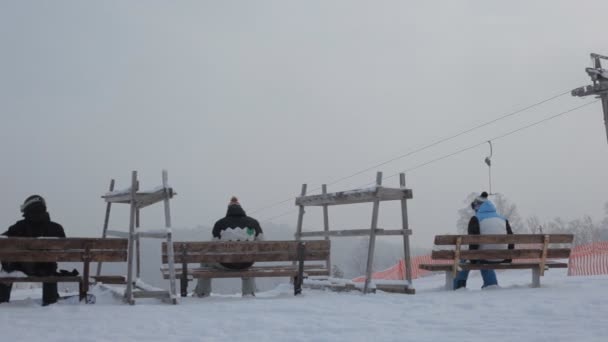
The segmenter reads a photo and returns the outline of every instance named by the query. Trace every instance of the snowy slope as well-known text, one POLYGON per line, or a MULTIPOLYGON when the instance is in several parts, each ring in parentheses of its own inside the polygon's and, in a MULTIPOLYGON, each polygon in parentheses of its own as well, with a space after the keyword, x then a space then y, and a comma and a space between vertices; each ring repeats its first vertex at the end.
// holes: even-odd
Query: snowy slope
POLYGON ((140 301, 134 306, 123 305, 109 294, 96 287, 97 305, 59 304, 42 308, 31 299, 23 299, 32 296, 32 290, 18 290, 14 292, 14 302, 0 305, 0 341, 276 341, 468 341, 608 341, 608 276, 580 277, 566 277, 566 270, 550 270, 542 279, 543 287, 538 289, 528 288, 531 278, 530 271, 517 270, 498 273, 501 289, 481 290, 478 272, 472 272, 469 289, 449 292, 441 290, 444 277, 440 275, 428 277, 414 282, 418 293, 414 296, 384 293, 364 296, 358 293, 338 293, 316 290, 305 290, 302 297, 294 297, 288 284, 250 298, 235 296, 215 296, 206 299, 186 298, 177 307, 150 300, 140 301))

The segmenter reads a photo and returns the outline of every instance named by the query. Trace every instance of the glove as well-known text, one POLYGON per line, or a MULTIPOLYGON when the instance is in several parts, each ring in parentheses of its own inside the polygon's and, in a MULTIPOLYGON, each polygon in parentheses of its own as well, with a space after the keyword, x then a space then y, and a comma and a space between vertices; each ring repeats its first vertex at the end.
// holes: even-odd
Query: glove
POLYGON ((73 271, 68 271, 62 269, 57 272, 56 273, 57 276, 78 276, 79 274, 79 272, 75 269, 71 270, 73 271))

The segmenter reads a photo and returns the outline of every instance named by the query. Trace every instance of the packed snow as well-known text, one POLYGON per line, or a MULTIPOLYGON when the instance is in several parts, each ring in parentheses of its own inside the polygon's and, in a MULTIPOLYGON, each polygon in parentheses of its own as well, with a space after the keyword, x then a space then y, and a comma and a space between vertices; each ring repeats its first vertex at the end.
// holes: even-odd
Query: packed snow
POLYGON ((568 277, 565 269, 549 270, 542 279, 542 288, 530 288, 531 270, 511 270, 498 273, 500 288, 482 291, 479 272, 471 272, 468 288, 456 291, 443 291, 444 275, 436 275, 416 280, 417 295, 409 295, 380 292, 363 296, 360 292, 337 292, 305 289, 302 296, 294 297, 290 284, 283 284, 270 291, 258 293, 256 297, 243 298, 239 295, 215 295, 209 298, 183 297, 179 305, 174 306, 151 299, 139 300, 135 306, 125 305, 109 291, 98 286, 91 291, 97 296, 97 304, 75 304, 61 303, 45 307, 39 306, 40 289, 14 290, 11 303, 0 305, 0 336, 3 341, 275 341, 471 341, 606 341, 608 334, 608 276, 568 277))

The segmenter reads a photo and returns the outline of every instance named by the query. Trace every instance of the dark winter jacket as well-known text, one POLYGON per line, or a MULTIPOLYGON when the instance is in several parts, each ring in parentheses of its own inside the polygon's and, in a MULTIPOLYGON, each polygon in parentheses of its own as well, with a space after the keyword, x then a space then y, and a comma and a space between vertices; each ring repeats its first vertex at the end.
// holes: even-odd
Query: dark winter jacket
MULTIPOLYGON (((66 237, 62 226, 50 220, 47 212, 41 219, 34 220, 26 218, 17 222, 1 235, 9 237, 66 237)), ((25 262, 2 262, 2 269, 8 272, 17 271, 21 271, 28 275, 39 276, 51 275, 55 274, 57 267, 57 263, 51 262, 41 262, 37 263, 25 262)))
MULTIPOLYGON (((247 216, 245 212, 240 205, 228 205, 227 216, 221 219, 216 222, 213 228, 212 233, 214 239, 233 241, 252 241, 261 238, 263 232, 257 220, 247 216)), ((253 261, 249 263, 222 263, 223 267, 234 269, 244 269, 253 265, 253 261)))
MULTIPOLYGON (((475 216, 470 219, 468 226, 468 235, 475 235, 506 234, 513 234, 513 233, 508 220, 497 214, 496 209, 493 203, 489 201, 485 201, 479 208, 475 216)), ((469 244, 469 250, 488 249, 513 249, 515 245, 486 244, 482 245, 474 244, 469 244)), ((490 263, 508 263, 512 261, 511 259, 506 259, 504 260, 484 260, 479 262, 490 263)))

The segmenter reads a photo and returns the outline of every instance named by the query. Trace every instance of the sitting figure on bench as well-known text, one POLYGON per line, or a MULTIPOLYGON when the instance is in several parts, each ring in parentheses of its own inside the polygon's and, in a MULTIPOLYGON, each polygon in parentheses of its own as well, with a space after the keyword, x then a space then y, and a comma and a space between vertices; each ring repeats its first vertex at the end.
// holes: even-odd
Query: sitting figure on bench
MULTIPOLYGON (((27 198, 21 207, 24 219, 17 222, 1 235, 9 237, 54 237, 65 238, 65 233, 61 225, 51 221, 46 206, 45 200, 40 195, 34 195, 27 198)), ((29 276, 55 276, 57 269, 57 263, 53 262, 2 262, 2 270, 6 272, 20 271, 29 276)), ((57 283, 43 283, 43 292, 42 301, 43 305, 55 303, 59 297, 57 287, 57 283)), ((6 284, 0 283, 0 303, 9 301, 12 287, 12 284, 6 284)))
MULTIPOLYGON (((263 240, 263 233, 258 221, 246 215, 237 198, 233 196, 229 203, 226 216, 216 222, 213 228, 212 233, 214 240, 229 241, 250 241, 263 240)), ((253 262, 245 263, 200 264, 203 267, 213 267, 222 270, 241 270, 246 269, 252 266, 253 262)), ((210 295, 211 291, 211 278, 200 278, 195 289, 195 294, 200 297, 205 297, 210 295)), ((254 278, 242 278, 242 292, 243 296, 254 296, 256 290, 254 278)))
MULTIPOLYGON (((475 211, 475 215, 470 219, 468 226, 468 235, 474 235, 507 234, 513 234, 508 220, 498 214, 495 206, 488 198, 487 192, 482 192, 471 204, 472 209, 475 211)), ((483 281, 482 289, 491 286, 497 286, 498 284, 495 271, 491 269, 480 270, 483 281)), ((461 270, 455 277, 453 286, 454 290, 465 287, 469 272, 469 270, 461 270)), ((473 244, 469 246, 469 250, 486 249, 513 249, 514 245, 496 244, 485 244, 479 245, 473 244)), ((474 260, 471 262, 494 263, 511 262, 511 260, 474 260)))

